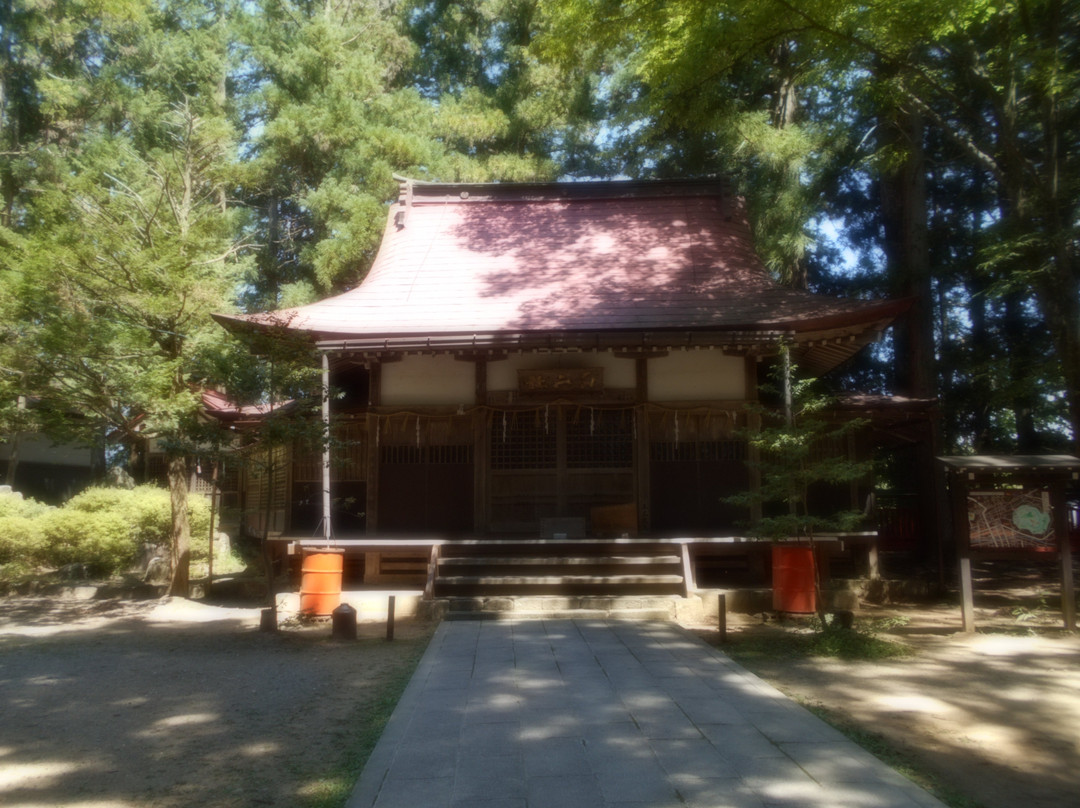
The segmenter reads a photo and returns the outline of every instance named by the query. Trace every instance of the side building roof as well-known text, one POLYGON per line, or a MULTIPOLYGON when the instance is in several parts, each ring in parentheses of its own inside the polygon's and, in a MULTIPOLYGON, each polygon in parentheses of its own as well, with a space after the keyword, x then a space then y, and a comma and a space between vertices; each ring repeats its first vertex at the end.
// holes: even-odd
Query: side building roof
POLYGON ((372 351, 485 347, 664 347, 715 345, 732 350, 771 352, 782 338, 794 342, 800 359, 814 372, 823 372, 857 351, 910 305, 911 300, 857 300, 832 298, 779 286, 756 253, 741 202, 720 181, 555 183, 551 184, 443 184, 407 182, 391 210, 380 249, 368 276, 354 289, 306 306, 255 315, 217 316, 226 325, 282 326, 310 333, 315 340, 350 350, 372 351))

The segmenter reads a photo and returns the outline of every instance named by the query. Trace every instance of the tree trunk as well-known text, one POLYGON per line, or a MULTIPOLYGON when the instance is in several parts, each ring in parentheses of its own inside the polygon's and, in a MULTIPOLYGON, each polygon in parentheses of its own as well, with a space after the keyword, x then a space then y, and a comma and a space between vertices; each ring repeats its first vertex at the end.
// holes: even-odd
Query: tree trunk
POLYGON ((21 432, 14 432, 8 440, 9 452, 5 477, 5 485, 14 486, 19 460, 19 449, 21 432))
POLYGON ((274 565, 269 536, 274 509, 273 496, 275 487, 274 482, 276 471, 274 449, 271 445, 267 450, 266 483, 266 493, 264 505, 261 545, 266 577, 267 601, 267 609, 263 612, 269 614, 269 624, 266 623, 267 618, 264 617, 263 630, 277 631, 278 616, 274 565))
POLYGON ((169 457, 168 470, 168 478, 171 502, 172 522, 171 548, 172 574, 168 594, 179 597, 188 597, 189 591, 190 555, 190 529, 188 513, 189 473, 187 458, 181 455, 175 455, 169 457))
POLYGON ((19 453, 22 434, 20 427, 22 423, 27 401, 25 396, 19 395, 17 401, 17 411, 15 427, 8 440, 9 448, 9 456, 4 483, 14 487, 19 461, 19 453))
POLYGON ((1012 293, 1005 296, 1004 327, 1007 343, 1010 347, 1008 359, 1010 390, 1010 405, 1013 411, 1015 426, 1015 450, 1022 454, 1032 454, 1039 450, 1039 438, 1034 419, 1035 404, 1034 397, 1040 394, 1033 387, 1028 377, 1039 358, 1033 355, 1031 335, 1025 321, 1026 316, 1022 308, 1025 301, 1020 294, 1012 293))
MULTIPOLYGON (((930 270, 926 181, 926 162, 924 149, 925 123, 918 112, 890 109, 883 117, 881 124, 884 149, 904 158, 895 171, 884 174, 881 181, 881 211, 887 267, 894 291, 916 299, 906 317, 894 326, 896 392, 919 398, 938 396, 933 321, 933 289, 930 270)), ((939 577, 943 580, 942 547, 948 536, 943 470, 936 460, 943 446, 941 420, 933 419, 926 441, 917 446, 919 478, 916 482, 922 526, 930 532, 920 552, 926 559, 937 556, 939 577)))
POLYGON ((896 386, 899 392, 918 397, 934 396, 936 392, 932 310, 932 298, 927 231, 926 173, 923 146, 923 122, 919 114, 894 112, 881 123, 885 148, 906 156, 899 168, 881 179, 881 208, 887 269, 895 290, 902 295, 913 296, 917 299, 905 319, 894 328, 896 386))
POLYGON ((974 448, 977 454, 986 452, 990 444, 990 418, 992 403, 992 389, 986 369, 991 355, 991 341, 987 324, 987 307, 985 283, 978 276, 971 276, 967 283, 969 301, 967 309, 971 325, 970 338, 965 356, 969 368, 973 368, 975 372, 971 373, 971 395, 969 403, 971 410, 970 432, 974 448))
POLYGON ((1067 251, 1061 249, 1056 257, 1053 281, 1042 286, 1039 300, 1056 349, 1064 377, 1074 452, 1080 453, 1080 282, 1075 275, 1067 251))

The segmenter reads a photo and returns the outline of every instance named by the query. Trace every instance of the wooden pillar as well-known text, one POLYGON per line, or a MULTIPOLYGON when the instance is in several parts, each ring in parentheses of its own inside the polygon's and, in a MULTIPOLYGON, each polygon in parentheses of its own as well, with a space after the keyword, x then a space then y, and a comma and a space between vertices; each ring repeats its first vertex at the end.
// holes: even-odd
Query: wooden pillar
MULTIPOLYGON (((380 422, 378 414, 369 410, 367 417, 367 431, 366 506, 365 526, 367 535, 372 536, 377 535, 378 531, 379 469, 380 434, 380 422)), ((369 409, 381 405, 381 363, 377 360, 372 360, 369 370, 369 409)))
POLYGON ((693 565, 688 541, 684 541, 680 543, 681 555, 681 561, 684 583, 684 597, 690 597, 696 589, 696 583, 693 570, 693 565))
POLYGON ((968 633, 975 632, 973 594, 973 586, 970 555, 965 551, 960 554, 958 563, 961 587, 961 604, 962 630, 968 633))
POLYGON ((487 421, 487 358, 479 355, 475 360, 475 408, 472 418, 474 481, 474 530, 481 534, 488 534, 490 521, 489 513, 489 431, 487 421))
POLYGON ((1059 547, 1062 609, 1065 629, 1071 631, 1076 629, 1076 606, 1071 548, 1066 499, 1066 489, 1064 481, 1058 481, 1051 487, 1053 526, 1059 547))
MULTIPOLYGON (((744 397, 747 402, 757 402, 759 398, 758 373, 758 357, 748 356, 744 359, 746 379, 744 397)), ((758 447, 751 443, 747 447, 748 484, 751 492, 756 493, 760 491, 761 484, 760 451, 758 447)), ((763 517, 762 503, 756 498, 751 502, 749 516, 751 525, 757 525, 763 517)), ((757 431, 760 427, 760 416, 747 412, 747 430, 757 431)))
POLYGON ((974 616, 973 585, 971 570, 969 526, 967 514, 968 477, 966 473, 953 474, 951 487, 954 533, 956 544, 961 591, 961 603, 962 631, 967 632, 975 632, 974 616))
POLYGON ((556 516, 561 517, 568 516, 567 448, 565 436, 567 429, 568 407, 558 406, 555 410, 555 426, 558 439, 556 445, 556 516))
POLYGON ((638 353, 635 357, 636 400, 637 406, 633 416, 636 420, 636 440, 635 445, 636 467, 635 497, 637 504, 637 513, 638 533, 644 535, 651 531, 651 500, 650 455, 648 396, 648 356, 638 353))
POLYGON ((322 404, 321 408, 322 422, 322 515, 323 537, 329 542, 333 535, 331 517, 331 439, 330 404, 330 380, 329 357, 328 352, 322 352, 322 404))

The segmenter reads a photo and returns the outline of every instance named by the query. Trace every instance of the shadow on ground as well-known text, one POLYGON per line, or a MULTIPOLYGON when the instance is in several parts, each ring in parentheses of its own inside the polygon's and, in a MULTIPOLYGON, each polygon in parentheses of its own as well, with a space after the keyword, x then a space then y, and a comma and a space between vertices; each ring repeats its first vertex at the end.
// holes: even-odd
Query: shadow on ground
POLYGON ((163 613, 161 602, 48 602, 43 599, 12 598, 0 601, 0 802, 5 805, 126 806, 303 806, 328 790, 343 787, 335 780, 355 775, 357 740, 387 694, 406 680, 427 639, 429 627, 402 623, 393 644, 382 638, 382 626, 369 627, 358 643, 331 643, 328 625, 269 634, 258 632, 258 610, 202 607, 184 602, 180 615, 163 613))

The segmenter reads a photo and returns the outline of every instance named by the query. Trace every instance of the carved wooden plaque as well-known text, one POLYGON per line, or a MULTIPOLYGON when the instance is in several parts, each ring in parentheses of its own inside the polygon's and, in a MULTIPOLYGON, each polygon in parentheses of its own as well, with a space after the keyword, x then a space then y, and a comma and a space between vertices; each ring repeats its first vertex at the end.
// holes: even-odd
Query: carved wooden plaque
POLYGON ((581 393, 598 393, 603 391, 603 368, 576 368, 572 369, 518 370, 519 393, 524 396, 554 396, 581 393))

